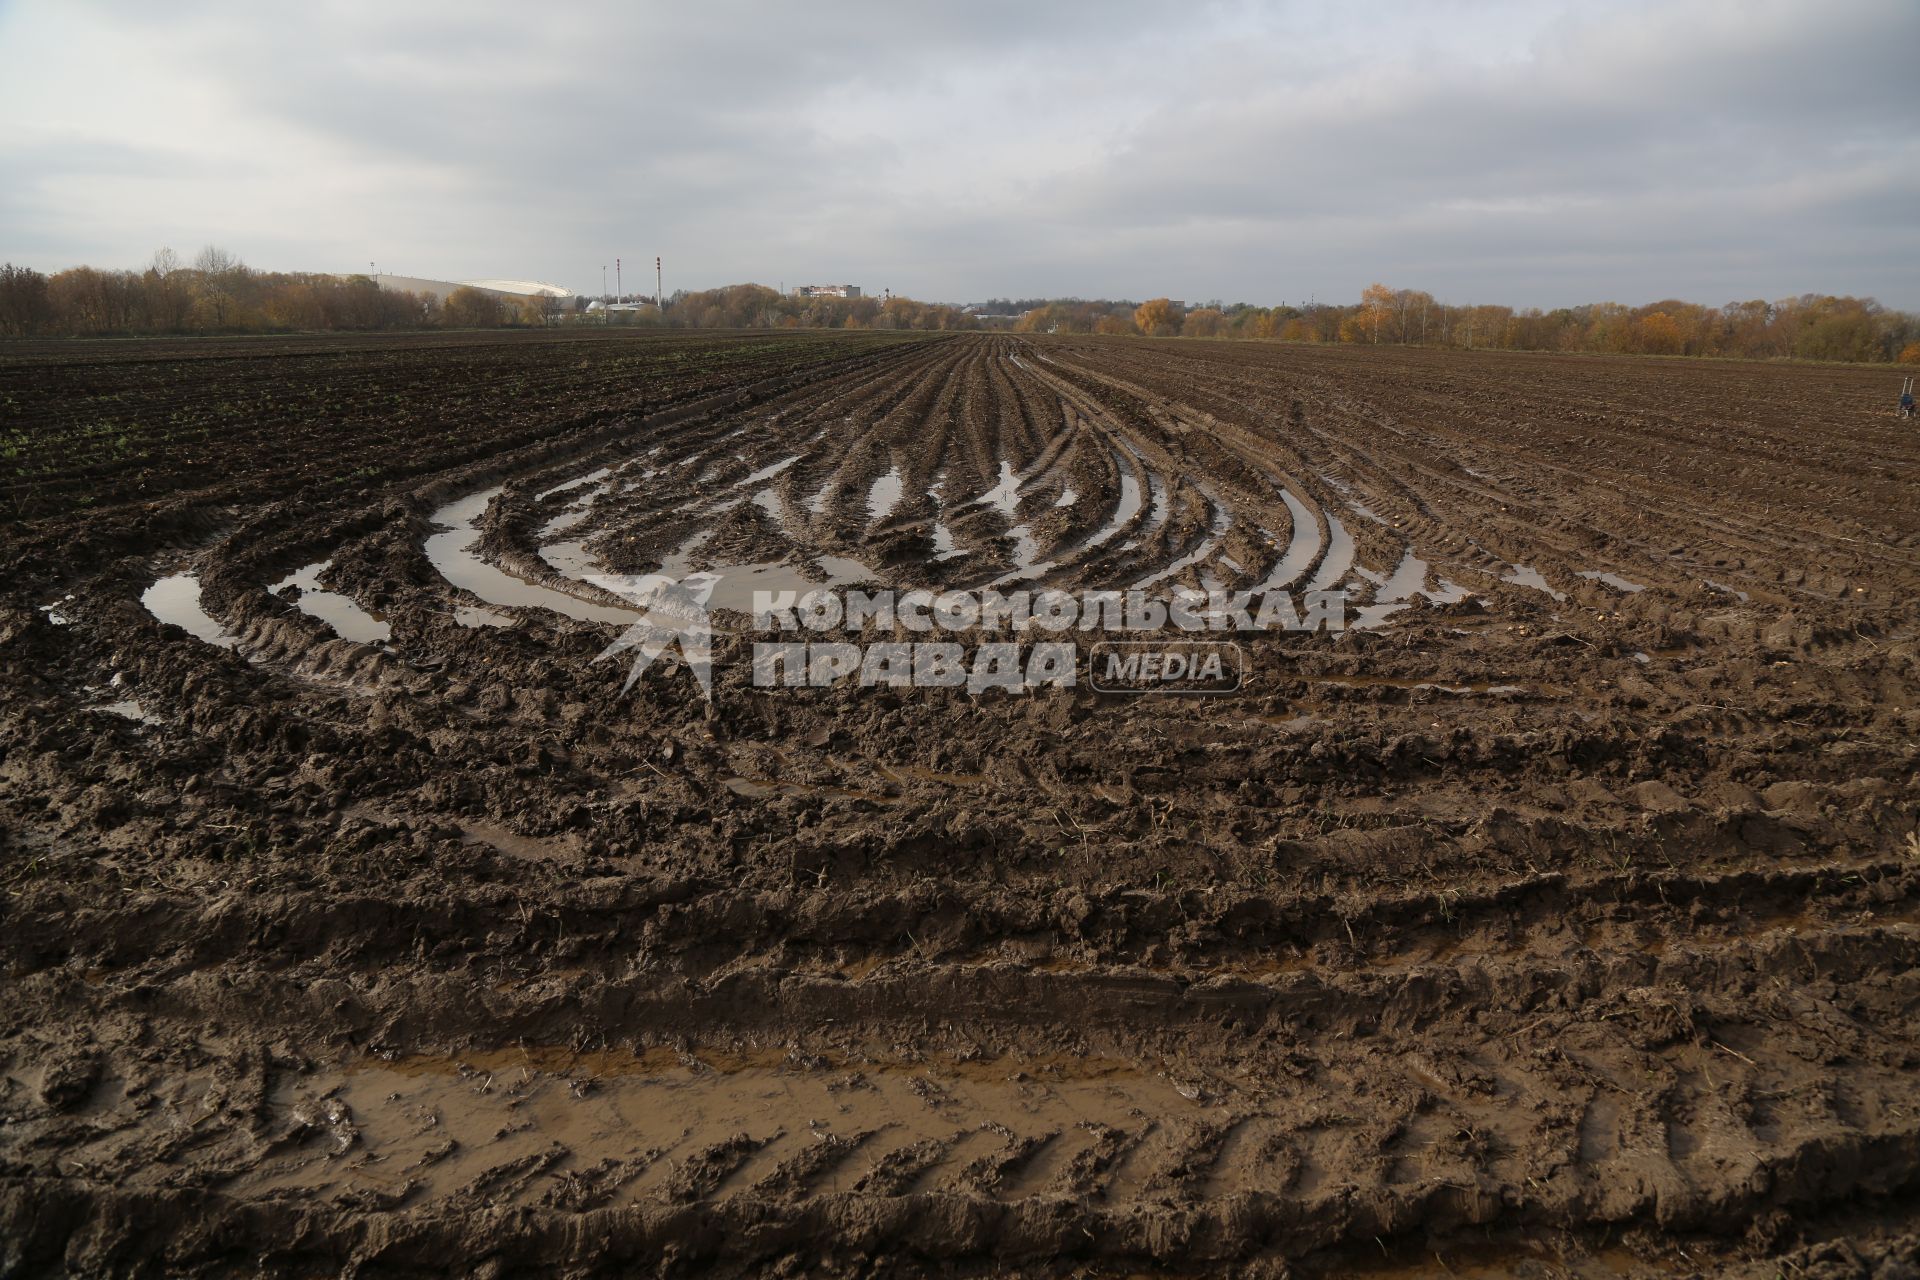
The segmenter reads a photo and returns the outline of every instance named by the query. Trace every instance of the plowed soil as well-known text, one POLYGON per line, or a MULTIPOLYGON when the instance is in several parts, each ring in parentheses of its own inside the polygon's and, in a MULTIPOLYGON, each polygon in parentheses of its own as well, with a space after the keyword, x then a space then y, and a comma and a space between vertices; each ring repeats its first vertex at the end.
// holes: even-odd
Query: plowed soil
POLYGON ((1068 1275, 1895 1276, 1920 1266, 1920 433, 1892 419, 1885 376, 1851 368, 1000 336, 678 335, 21 345, 0 350, 0 565, 0 1275, 1068 1275), (873 688, 757 689, 728 582, 936 588, 1346 587, 1356 630, 1245 636, 1246 685, 1215 697, 873 688), (622 690, 621 607, 589 574, 719 572, 713 699, 672 668, 622 690))

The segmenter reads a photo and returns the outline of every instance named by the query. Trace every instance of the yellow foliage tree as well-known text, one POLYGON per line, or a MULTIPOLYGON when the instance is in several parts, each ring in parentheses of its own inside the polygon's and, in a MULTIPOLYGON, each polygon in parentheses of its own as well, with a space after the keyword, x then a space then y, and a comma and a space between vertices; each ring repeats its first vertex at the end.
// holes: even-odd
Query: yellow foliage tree
POLYGON ((1208 307, 1196 309, 1185 316, 1182 331, 1186 337, 1209 338, 1220 337, 1226 332, 1227 324, 1226 318, 1220 310, 1208 307))
POLYGON ((505 306, 500 297, 469 286, 460 286, 448 296, 442 308, 442 319, 447 326, 457 328, 483 328, 498 327, 505 320, 505 306))
POLYGON ((1383 283, 1374 282, 1363 291, 1361 303, 1370 342, 1380 342, 1382 324, 1389 319, 1395 300, 1394 292, 1383 283))
POLYGON ((1172 302, 1164 297, 1149 300, 1139 305, 1134 314, 1135 325, 1141 333, 1150 336, 1171 334, 1174 330, 1172 302))
POLYGON ((1675 318, 1664 311, 1656 311, 1638 320, 1634 326, 1635 344, 1640 351, 1650 354, 1680 354, 1684 348, 1684 336, 1675 318))
POLYGON ((1920 365, 1920 340, 1909 343, 1903 347, 1898 356, 1899 363, 1920 365))

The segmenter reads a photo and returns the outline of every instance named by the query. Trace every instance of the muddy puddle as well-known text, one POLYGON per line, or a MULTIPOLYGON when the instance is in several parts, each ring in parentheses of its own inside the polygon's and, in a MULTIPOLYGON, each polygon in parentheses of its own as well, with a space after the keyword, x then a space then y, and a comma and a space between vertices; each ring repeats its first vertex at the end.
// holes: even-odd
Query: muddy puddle
POLYGON ((1131 1197, 1182 1155, 1188 1129, 1218 1112, 1202 1087, 1126 1063, 1094 1058, 879 1059, 785 1053, 575 1052, 533 1046, 465 1055, 363 1059, 276 1082, 266 1100, 275 1141, 224 1189, 247 1196, 370 1194, 390 1208, 479 1193, 499 1207, 563 1204, 572 1209, 860 1190, 885 1197, 946 1188, 1010 1200, 1071 1189, 1098 1149, 1101 1189, 1109 1197, 1131 1197))
POLYGON ((897 506, 902 495, 903 478, 897 465, 875 480, 870 488, 867 500, 868 516, 870 521, 884 520, 897 506))
POLYGON ((1009 521, 1018 509, 1020 480, 1011 463, 1003 459, 999 464, 999 479, 996 485, 966 505, 983 505, 995 507, 1009 521))
POLYGON ((391 637, 391 629, 384 616, 364 608, 349 596, 323 588, 319 580, 331 565, 331 559, 326 559, 302 567, 268 588, 276 597, 292 588, 292 602, 303 612, 324 622, 342 638, 359 643, 384 645, 391 637))
POLYGON ((786 506, 778 491, 772 487, 766 487, 755 492, 750 499, 753 505, 765 513, 777 526, 784 527, 787 520, 786 506))
POLYGON ((101 712, 144 723, 158 723, 158 717, 149 712, 136 699, 121 699, 95 708, 101 712))
MULTIPOLYGON (((960 546, 949 526, 936 517, 932 525, 931 535, 934 549, 933 559, 937 562, 963 557, 970 554, 969 549, 960 546)), ((945 508, 943 496, 947 475, 943 469, 929 485, 926 492, 937 513, 945 508)))
POLYGON ((551 567, 563 576, 583 581, 591 574, 604 572, 599 559, 587 550, 582 540, 563 540, 546 544, 539 548, 539 556, 551 567))
POLYGON ((481 606, 459 605, 452 613, 457 624, 469 628, 502 628, 514 625, 513 617, 481 606))
MULTIPOLYGON (((152 712, 137 698, 129 697, 122 697, 92 706, 87 709, 97 713, 110 715, 148 725, 163 723, 162 717, 152 712)), ((98 692, 90 688, 88 692, 98 692)))
POLYGON ((1530 566, 1518 565, 1511 565, 1509 573, 1503 577, 1502 581, 1537 591, 1548 595, 1557 602, 1564 602, 1567 598, 1566 593, 1553 588, 1540 571, 1530 566))
POLYGON ((434 512, 430 520, 443 529, 427 538, 424 553, 449 584, 467 591, 488 604, 508 608, 546 608, 575 620, 630 625, 640 619, 638 610, 595 603, 509 574, 481 557, 476 548, 479 538, 477 522, 502 487, 496 485, 451 502, 434 512))
POLYGON ((969 550, 958 545, 950 528, 942 522, 936 521, 932 528, 932 538, 935 552, 934 559, 940 561, 963 557, 970 554, 969 550))
POLYGON ((1141 589, 1177 575, 1187 568, 1197 565, 1206 560, 1220 544, 1233 523, 1230 511, 1211 494, 1206 494, 1211 511, 1208 531, 1193 551, 1176 558, 1163 568, 1134 583, 1132 589, 1141 589))
POLYGON ((1112 514, 1108 522, 1088 538, 1078 549, 1083 552, 1102 546, 1131 524, 1143 506, 1141 485, 1137 475, 1126 458, 1116 451, 1113 455, 1113 462, 1119 474, 1120 491, 1112 514))
POLYGON ((1589 570, 1577 572, 1576 576, 1586 579, 1600 582, 1623 593, 1632 594, 1645 590, 1645 586, 1609 571, 1589 570))
POLYGON ((594 484, 607 478, 612 474, 612 466, 603 466, 594 470, 552 486, 535 494, 535 500, 540 501, 557 494, 594 484))
POLYGON ((1038 577, 1056 567, 1058 561, 1039 561, 1040 548, 1030 526, 1024 523, 1011 526, 1006 533, 1014 544, 1011 554, 1014 568, 993 580, 987 585, 995 587, 1038 577))
POLYGON ((1316 516, 1304 503, 1289 490, 1281 488, 1280 493, 1292 520, 1287 548, 1269 574, 1264 586, 1270 590, 1283 589, 1305 577, 1319 555, 1321 543, 1316 516))
POLYGON ((201 589, 197 574, 182 572, 160 578, 142 593, 141 603, 159 621, 180 627, 204 642, 224 648, 237 648, 240 640, 203 609, 200 601, 201 589))
POLYGON ((1467 589, 1442 577, 1432 588, 1428 588, 1429 565, 1409 548, 1403 552, 1402 559, 1390 575, 1383 575, 1362 567, 1356 567, 1353 573, 1377 586, 1373 602, 1357 609, 1356 619, 1351 625, 1356 629, 1374 629, 1380 627, 1393 615, 1411 606, 1416 596, 1422 596, 1438 606, 1457 603, 1468 595, 1467 589))
POLYGON ((819 554, 805 562, 813 568, 812 576, 802 566, 784 562, 708 565, 699 562, 697 553, 711 537, 710 532, 691 539, 663 561, 659 573, 677 580, 696 572, 711 574, 714 579, 705 608, 752 614, 757 594, 792 592, 798 598, 816 589, 834 589, 876 582, 880 576, 871 567, 847 557, 819 554))
POLYGON ((800 461, 804 455, 792 454, 757 470, 744 477, 738 484, 742 487, 765 482, 778 476, 800 461))
POLYGON ((1356 549, 1351 534, 1338 518, 1327 513, 1328 536, 1325 556, 1307 586, 1307 590, 1328 590, 1339 584, 1351 571, 1356 549))

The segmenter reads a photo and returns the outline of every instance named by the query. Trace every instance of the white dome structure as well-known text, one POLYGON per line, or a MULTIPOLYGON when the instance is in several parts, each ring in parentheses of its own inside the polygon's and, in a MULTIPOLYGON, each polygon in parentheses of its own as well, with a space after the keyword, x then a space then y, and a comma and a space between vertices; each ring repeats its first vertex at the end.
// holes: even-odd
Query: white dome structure
POLYGON ((544 282, 508 279, 483 279, 459 282, 384 274, 371 277, 382 289, 401 290, 421 294, 431 294, 443 301, 459 288, 470 287, 502 297, 520 299, 536 297, 567 299, 574 296, 574 292, 566 287, 544 282))
POLYGON ((542 296, 560 298, 571 298, 574 293, 565 287, 543 282, 507 279, 481 279, 459 282, 463 285, 497 293, 525 296, 542 296))

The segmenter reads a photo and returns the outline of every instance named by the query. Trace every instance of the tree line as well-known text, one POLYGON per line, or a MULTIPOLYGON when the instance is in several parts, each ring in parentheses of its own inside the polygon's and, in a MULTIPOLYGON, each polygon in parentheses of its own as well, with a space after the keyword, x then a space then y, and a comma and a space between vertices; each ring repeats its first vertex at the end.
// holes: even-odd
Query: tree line
POLYGON ((208 246, 190 264, 170 249, 159 250, 145 270, 104 270, 81 265, 46 276, 30 268, 0 264, 0 335, 100 336, 133 334, 408 328, 436 324, 447 318, 437 297, 380 289, 370 278, 256 271, 225 250, 208 246))
POLYGON ((1013 324, 1015 331, 1269 340, 1300 343, 1425 345, 1454 348, 1870 362, 1920 363, 1920 316, 1885 308, 1872 298, 1811 294, 1769 302, 1759 299, 1713 307, 1671 299, 1636 307, 1607 302, 1549 310, 1443 303, 1424 291, 1392 288, 1376 283, 1364 290, 1358 303, 1263 307, 1214 301, 1193 307, 1161 297, 1144 302, 1068 299, 1033 301, 1013 324))
MULTIPOLYGON (((514 297, 463 286, 445 297, 383 288, 371 276, 258 271, 225 250, 208 246, 190 264, 169 248, 160 250, 144 270, 103 270, 83 265, 46 275, 30 268, 0 264, 0 335, 98 336, 144 334, 514 327, 597 321, 586 297, 514 297)), ((623 315, 636 324, 717 328, 778 327, 941 330, 972 327, 972 318, 958 308, 901 298, 802 299, 750 284, 672 295, 664 311, 654 307, 623 315)))
MULTIPOLYGON (((1810 294, 1770 302, 1758 299, 1713 307, 1671 299, 1636 307, 1607 302, 1549 310, 1444 303, 1425 292, 1375 283, 1354 304, 1259 305, 1213 301, 1191 307, 1173 300, 996 299, 974 310, 901 298, 801 298, 752 283, 673 294, 664 308, 646 307, 621 317, 639 325, 711 328, 815 328, 951 330, 1011 322, 1016 331, 1548 351, 1920 363, 1920 316, 1885 308, 1872 298, 1810 294)), ((99 336, 129 334, 506 327, 596 322, 585 298, 514 298, 463 286, 446 297, 381 288, 371 277, 257 271, 222 249, 209 246, 190 262, 163 248, 142 271, 74 267, 47 276, 30 268, 0 265, 0 335, 99 336)))
POLYGON ((891 330, 952 330, 976 328, 975 318, 958 307, 897 297, 802 298, 757 284, 738 284, 702 291, 671 294, 665 311, 639 312, 636 322, 706 328, 833 328, 891 330))

